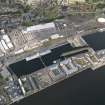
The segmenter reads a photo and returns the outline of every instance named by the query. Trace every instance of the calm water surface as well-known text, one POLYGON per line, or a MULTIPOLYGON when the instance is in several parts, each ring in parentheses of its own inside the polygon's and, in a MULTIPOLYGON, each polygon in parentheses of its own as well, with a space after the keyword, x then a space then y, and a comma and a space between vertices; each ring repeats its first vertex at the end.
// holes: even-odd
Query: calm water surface
POLYGON ((78 74, 73 77, 63 81, 60 83, 56 84, 53 86, 49 87, 46 89, 27 98, 23 100, 18 103, 12 104, 15 105, 105 105, 105 67, 103 67, 95 71, 89 70, 91 69, 82 72, 78 74))
POLYGON ((89 35, 83 37, 86 41, 94 50, 98 50, 105 49, 105 32, 99 32, 89 35))
POLYGON ((71 51, 75 48, 72 48, 70 44, 65 44, 65 45, 57 47, 57 48, 51 50, 51 53, 45 55, 40 58, 42 59, 38 58, 28 61, 24 60, 26 59, 23 60, 10 65, 9 67, 10 67, 15 74, 19 77, 23 75, 26 75, 36 71, 45 67, 45 65, 48 66, 53 64, 53 61, 60 59, 62 54, 69 51, 71 51), (44 64, 42 62, 43 60, 44 64))

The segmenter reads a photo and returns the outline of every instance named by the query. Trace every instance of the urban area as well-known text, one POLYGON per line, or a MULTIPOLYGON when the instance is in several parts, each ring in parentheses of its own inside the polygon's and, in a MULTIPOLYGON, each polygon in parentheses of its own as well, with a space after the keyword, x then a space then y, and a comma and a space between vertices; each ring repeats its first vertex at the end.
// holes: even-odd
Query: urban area
MULTIPOLYGON (((73 76, 89 68, 95 70, 105 65, 105 49, 100 47, 98 49, 90 42, 91 38, 97 32, 98 32, 101 38, 105 30, 105 0, 0 0, 0 105, 9 105, 13 103, 17 102, 48 87, 73 76)), ((96 42, 93 39, 92 43, 96 42)))

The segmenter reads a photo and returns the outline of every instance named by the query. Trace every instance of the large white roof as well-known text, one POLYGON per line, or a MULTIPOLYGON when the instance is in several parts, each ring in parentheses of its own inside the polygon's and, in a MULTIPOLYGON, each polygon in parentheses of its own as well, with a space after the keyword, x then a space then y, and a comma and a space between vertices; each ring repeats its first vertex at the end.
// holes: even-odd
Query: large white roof
POLYGON ((103 23, 105 23, 105 18, 98 18, 98 22, 103 23))
POLYGON ((52 21, 51 23, 41 24, 33 26, 27 27, 28 28, 24 31, 21 32, 26 33, 32 31, 37 31, 50 28, 55 28, 55 25, 52 21))
POLYGON ((1 42, 3 46, 7 51, 9 49, 4 40, 1 40, 0 42, 1 42))
POLYGON ((3 35, 3 38, 7 43, 10 42, 10 37, 9 39, 8 35, 3 35))

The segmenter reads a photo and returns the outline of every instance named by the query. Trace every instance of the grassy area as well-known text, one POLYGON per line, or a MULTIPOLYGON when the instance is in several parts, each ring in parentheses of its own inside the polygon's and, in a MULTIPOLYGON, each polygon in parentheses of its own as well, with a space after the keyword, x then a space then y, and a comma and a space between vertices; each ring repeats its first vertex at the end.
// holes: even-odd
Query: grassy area
POLYGON ((46 23, 51 22, 57 19, 63 19, 65 17, 63 16, 60 16, 56 17, 50 18, 43 20, 39 21, 42 23, 46 23))
POLYGON ((0 73, 0 85, 1 87, 4 83, 5 85, 5 81, 2 75, 0 73))
POLYGON ((53 7, 48 10, 45 10, 45 14, 44 14, 46 18, 51 19, 57 17, 58 17, 58 7, 56 6, 57 7, 53 7))
POLYGON ((26 13, 30 11, 32 9, 30 5, 25 5, 23 9, 24 13, 26 13))
POLYGON ((96 6, 97 9, 101 9, 105 8, 105 3, 98 3, 96 6))
POLYGON ((13 14, 16 16, 21 16, 23 14, 19 11, 18 11, 13 14))
POLYGON ((25 21, 27 22, 23 22, 22 25, 28 27, 33 25, 31 21, 25 21))
POLYGON ((93 62, 97 62, 97 60, 95 56, 93 55, 91 55, 90 58, 93 62))
POLYGON ((95 3, 100 2, 105 0, 86 0, 86 2, 91 3, 95 3))
POLYGON ((83 59, 76 59, 77 64, 82 65, 86 65, 88 63, 83 59))
POLYGON ((50 22, 55 20, 56 19, 62 18, 64 17, 60 17, 59 14, 59 6, 55 5, 53 6, 49 7, 51 6, 45 7, 41 7, 43 8, 37 7, 37 9, 39 13, 38 12, 38 17, 41 17, 40 22, 50 22))
POLYGON ((58 44, 63 42, 66 41, 66 38, 64 38, 52 39, 49 38, 49 41, 44 43, 43 44, 42 49, 44 47, 48 47, 53 45, 53 43, 57 45, 58 44))

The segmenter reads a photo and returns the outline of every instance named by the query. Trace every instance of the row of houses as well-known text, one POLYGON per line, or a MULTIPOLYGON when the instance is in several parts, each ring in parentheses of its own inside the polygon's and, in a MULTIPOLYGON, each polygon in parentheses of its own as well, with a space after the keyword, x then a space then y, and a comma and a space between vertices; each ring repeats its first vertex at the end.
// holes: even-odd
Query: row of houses
MULTIPOLYGON (((29 5, 35 6, 41 2, 44 2, 42 3, 49 1, 49 0, 19 0, 22 2, 29 5)), ((85 0, 56 0, 58 3, 59 4, 61 4, 65 5, 66 3, 66 5, 77 2, 85 2, 85 0)), ((52 4, 54 0, 50 0, 52 2, 52 4)))
POLYGON ((77 73, 87 69, 87 68, 91 68, 92 65, 98 65, 99 59, 98 60, 96 56, 94 56, 96 55, 89 52, 87 52, 85 53, 77 54, 77 55, 70 57, 58 63, 52 64, 52 65, 39 70, 34 72, 31 74, 20 77, 18 80, 21 86, 21 88, 23 92, 24 95, 27 96, 31 94, 35 93, 44 89, 48 87, 65 79, 72 76, 77 73))

